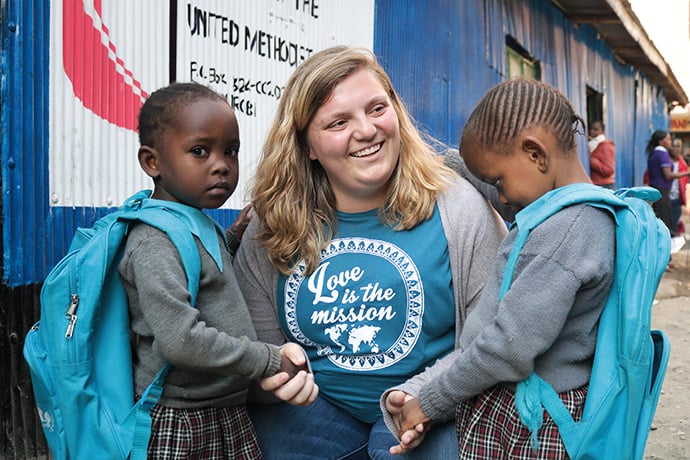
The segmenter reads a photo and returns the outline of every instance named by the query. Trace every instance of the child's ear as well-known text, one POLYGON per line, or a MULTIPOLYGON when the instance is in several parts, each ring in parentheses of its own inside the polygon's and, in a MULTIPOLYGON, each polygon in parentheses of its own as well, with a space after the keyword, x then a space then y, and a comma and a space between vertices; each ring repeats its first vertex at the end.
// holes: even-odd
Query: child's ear
POLYGON ((158 163, 158 152, 154 149, 148 146, 141 146, 138 151, 138 159, 141 167, 146 174, 151 178, 155 179, 159 176, 158 163))
POLYGON ((530 161, 534 162, 542 173, 548 169, 548 157, 545 146, 539 138, 531 136, 526 136, 522 141, 522 150, 529 155, 530 161))

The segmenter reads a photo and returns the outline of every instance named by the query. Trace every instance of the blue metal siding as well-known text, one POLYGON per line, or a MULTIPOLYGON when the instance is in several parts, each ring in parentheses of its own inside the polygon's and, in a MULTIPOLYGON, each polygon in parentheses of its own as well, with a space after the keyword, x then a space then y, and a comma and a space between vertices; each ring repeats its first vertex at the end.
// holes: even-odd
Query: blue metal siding
MULTIPOLYGON (((376 4, 375 35, 374 48, 412 114, 432 135, 452 146, 457 146, 461 129, 475 104, 490 87, 506 78, 505 37, 511 35, 541 64, 542 80, 555 86, 566 94, 579 114, 586 116, 586 89, 587 85, 605 94, 607 134, 617 145, 617 186, 641 185, 646 161, 644 147, 651 132, 649 126, 669 128, 669 118, 663 97, 646 89, 638 91, 638 82, 643 89, 650 85, 647 79, 635 69, 617 62, 609 46, 588 26, 575 27, 549 0, 477 0, 473 1, 435 0, 409 3, 392 0, 378 0, 376 4)), ((580 157, 587 168, 589 159, 584 135, 578 139, 580 157)))
MULTIPOLYGON (((617 63, 609 47, 587 26, 575 27, 547 0, 436 0, 422 1, 376 0, 374 49, 413 116, 430 134, 451 146, 457 146, 462 126, 476 103, 489 88, 506 77, 505 38, 510 34, 541 63, 543 80, 561 89, 571 100, 578 113, 585 114, 587 84, 606 95, 607 134, 616 142, 618 153, 617 177, 619 186, 640 185, 646 164, 645 145, 654 129, 670 127, 664 96, 638 70, 617 63)), ((2 151, 3 241, 4 282, 11 287, 41 282, 51 267, 65 254, 75 228, 88 225, 107 212, 106 208, 50 208, 48 201, 48 104, 49 2, 28 2, 5 0, 4 5, 1 61, 2 129, 0 145, 2 151)), ((221 211, 209 213, 228 227, 239 211, 221 211)), ((584 135, 580 141, 580 155, 586 165, 588 160, 584 135)))
POLYGON ((45 256, 52 248, 46 243, 52 240, 47 233, 47 194, 48 96, 48 34, 49 2, 6 1, 4 6, 2 28, 1 92, 2 98, 2 136, 0 146, 2 152, 3 230, 3 253, 4 281, 11 286, 39 282, 43 278, 47 261, 45 256))
POLYGON ((394 0, 376 0, 374 50, 389 74, 397 91, 421 126, 435 137, 451 146, 457 146, 461 129, 471 109, 491 85, 498 83, 502 79, 496 70, 487 65, 487 43, 484 36, 485 15, 483 1, 458 1, 434 0, 423 2, 401 2, 394 0))
MULTIPOLYGON (((76 228, 81 227, 90 227, 98 219, 115 210, 117 208, 57 207, 49 207, 47 219, 50 227, 50 232, 46 236, 46 240, 50 242, 49 251, 50 251, 48 264, 44 269, 43 279, 52 266, 56 264, 59 259, 67 253, 73 235, 76 228)), ((208 210, 206 213, 213 217, 226 228, 231 225, 239 213, 239 210, 208 210)))
POLYGON ((637 80, 636 97, 635 101, 636 105, 636 120, 635 127, 636 139, 634 156, 630 160, 633 165, 633 169, 635 184, 641 184, 643 175, 647 167, 647 161, 646 146, 653 132, 658 129, 670 130, 670 118, 668 114, 666 102, 658 87, 651 84, 640 75, 637 80))
MULTIPOLYGON (((11 287, 43 282, 48 272, 67 251, 76 227, 90 225, 115 208, 50 207, 48 176, 49 91, 48 84, 50 1, 30 2, 8 0, 4 6, 2 25, 2 53, 0 63, 2 104, 0 149, 2 154, 3 283, 11 287)), ((223 225, 230 226, 240 210, 215 210, 208 212, 223 225)))

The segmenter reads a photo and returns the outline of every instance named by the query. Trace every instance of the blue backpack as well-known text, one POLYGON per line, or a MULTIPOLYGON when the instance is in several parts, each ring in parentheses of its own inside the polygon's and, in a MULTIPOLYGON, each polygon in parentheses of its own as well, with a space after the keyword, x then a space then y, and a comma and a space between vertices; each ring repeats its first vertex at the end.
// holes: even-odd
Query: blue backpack
POLYGON ((535 373, 516 386, 516 406, 522 422, 531 430, 533 446, 537 441, 537 431, 541 425, 545 408, 556 423, 569 456, 573 459, 642 459, 669 358, 670 343, 663 331, 651 330, 651 311, 657 288, 670 258, 670 238, 668 230, 655 215, 649 203, 661 197, 657 190, 647 187, 621 189, 614 193, 589 184, 576 184, 560 188, 544 196, 527 218, 519 222, 515 245, 510 253, 501 289, 501 297, 509 289, 516 261, 530 231, 563 207, 583 203, 610 211, 616 220, 616 255, 614 280, 600 320, 592 371, 582 419, 575 422, 553 388, 535 373))
POLYGON ((128 231, 133 222, 144 222, 167 233, 179 252, 186 271, 193 306, 196 296, 201 269, 199 252, 192 234, 172 212, 147 200, 151 191, 141 191, 128 199, 121 208, 97 221, 92 228, 78 228, 68 253, 49 273, 42 288, 40 318, 27 334, 23 350, 30 370, 36 404, 48 446, 55 459, 145 459, 151 428, 150 409, 159 400, 169 365, 164 366, 136 405, 134 397, 128 301, 117 270, 128 231))

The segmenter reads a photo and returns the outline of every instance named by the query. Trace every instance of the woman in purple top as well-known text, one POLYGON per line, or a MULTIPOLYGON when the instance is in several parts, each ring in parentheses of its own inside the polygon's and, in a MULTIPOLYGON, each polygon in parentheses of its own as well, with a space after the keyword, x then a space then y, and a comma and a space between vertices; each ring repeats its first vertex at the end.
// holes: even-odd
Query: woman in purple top
POLYGON ((663 221, 668 228, 672 236, 675 236, 675 226, 672 218, 671 201, 669 195, 673 180, 682 177, 690 175, 690 171, 681 173, 673 173, 673 162, 670 157, 669 152, 672 147, 672 140, 669 132, 662 130, 657 130, 652 135, 648 142, 646 150, 648 155, 648 169, 649 185, 657 189, 661 192, 661 198, 653 204, 653 208, 657 217, 663 221))

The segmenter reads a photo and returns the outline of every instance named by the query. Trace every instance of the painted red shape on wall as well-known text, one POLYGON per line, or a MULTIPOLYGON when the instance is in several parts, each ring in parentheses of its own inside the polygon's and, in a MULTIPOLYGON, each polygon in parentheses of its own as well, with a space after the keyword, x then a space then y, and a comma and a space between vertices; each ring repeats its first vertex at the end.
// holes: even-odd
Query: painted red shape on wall
POLYGON ((102 19, 102 7, 101 0, 63 0, 63 62, 65 74, 72 83, 74 94, 86 108, 99 117, 117 126, 133 131, 137 131, 137 118, 139 110, 148 95, 142 88, 140 83, 118 55, 116 45, 111 41, 108 28, 102 19))

